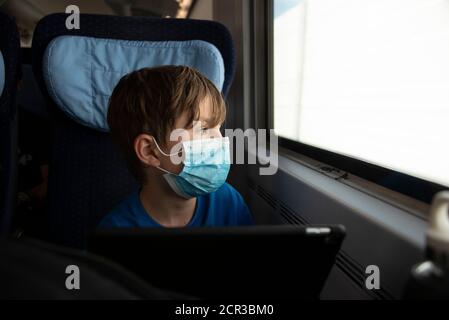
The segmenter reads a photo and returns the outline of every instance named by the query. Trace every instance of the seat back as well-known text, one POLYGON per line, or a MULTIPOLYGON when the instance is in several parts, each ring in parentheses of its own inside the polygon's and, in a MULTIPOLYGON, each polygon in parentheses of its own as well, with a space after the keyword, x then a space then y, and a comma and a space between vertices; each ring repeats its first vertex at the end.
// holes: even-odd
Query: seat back
POLYGON ((16 105, 15 101, 18 82, 19 69, 20 41, 19 34, 14 19, 0 12, 0 114, 0 237, 5 237, 9 232, 16 199, 17 167, 17 124, 16 105))
POLYGON ((110 139, 106 118, 109 97, 116 84, 123 75, 140 68, 164 65, 187 65, 198 69, 226 93, 231 83, 234 71, 234 50, 231 37, 226 28, 217 23, 208 21, 91 15, 80 15, 81 29, 68 31, 65 26, 66 14, 55 14, 46 17, 39 22, 35 30, 33 42, 33 68, 38 82, 48 102, 53 125, 49 173, 49 220, 50 240, 61 244, 84 248, 87 235, 96 227, 100 219, 137 187, 135 181, 126 168, 124 160, 110 139))
MULTIPOLYGON (((0 241, 0 284, 0 300, 89 300, 97 300, 101 299, 118 300, 155 299, 161 300, 180 299, 188 299, 192 297, 159 289, 146 282, 119 265, 113 262, 98 256, 70 248, 62 247, 28 238, 17 240, 0 241), (72 275, 79 271, 80 290, 68 290, 66 286, 68 275, 65 270, 69 270, 72 275)), ((78 284, 75 279, 72 284, 78 284)))

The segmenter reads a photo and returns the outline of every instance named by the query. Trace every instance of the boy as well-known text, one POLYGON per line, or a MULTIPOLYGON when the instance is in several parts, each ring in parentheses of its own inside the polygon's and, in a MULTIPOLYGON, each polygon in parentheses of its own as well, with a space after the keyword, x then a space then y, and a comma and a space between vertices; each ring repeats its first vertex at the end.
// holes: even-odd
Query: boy
POLYGON ((146 68, 130 73, 122 78, 111 95, 107 119, 111 134, 124 154, 131 171, 142 187, 131 195, 101 221, 100 228, 126 227, 174 227, 225 226, 248 225, 252 223, 251 215, 242 197, 235 189, 225 182, 229 169, 229 141, 221 136, 220 127, 225 118, 226 110, 222 96, 213 83, 194 69, 183 66, 166 66, 154 68, 146 68), (181 133, 181 142, 173 139, 173 133, 181 133))

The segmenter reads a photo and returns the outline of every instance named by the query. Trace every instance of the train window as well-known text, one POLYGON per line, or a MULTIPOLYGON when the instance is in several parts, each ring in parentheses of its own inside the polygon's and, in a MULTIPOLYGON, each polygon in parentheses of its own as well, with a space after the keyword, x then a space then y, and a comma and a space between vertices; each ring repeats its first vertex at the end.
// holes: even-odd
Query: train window
POLYGON ((291 145, 300 143, 317 150, 324 150, 382 168, 441 185, 449 186, 449 151, 447 144, 449 133, 447 127, 449 113, 449 0, 273 0, 273 46, 272 50, 273 76, 273 116, 272 123, 277 134, 291 145))

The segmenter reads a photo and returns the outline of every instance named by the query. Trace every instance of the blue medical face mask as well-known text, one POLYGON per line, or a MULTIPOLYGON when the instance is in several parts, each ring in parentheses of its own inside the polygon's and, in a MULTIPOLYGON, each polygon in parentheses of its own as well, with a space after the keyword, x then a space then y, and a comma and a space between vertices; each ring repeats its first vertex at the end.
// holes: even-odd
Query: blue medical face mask
MULTIPOLYGON (((179 195, 187 199, 204 195, 215 191, 221 187, 226 181, 230 167, 230 156, 229 137, 222 138, 204 139, 193 140, 182 142, 183 154, 182 161, 184 165, 182 171, 178 174, 172 173, 158 166, 161 171, 165 172, 164 177, 172 189, 179 195)), ((162 151, 156 141, 156 146, 163 155, 168 156, 178 156, 179 153, 169 154, 162 151)))

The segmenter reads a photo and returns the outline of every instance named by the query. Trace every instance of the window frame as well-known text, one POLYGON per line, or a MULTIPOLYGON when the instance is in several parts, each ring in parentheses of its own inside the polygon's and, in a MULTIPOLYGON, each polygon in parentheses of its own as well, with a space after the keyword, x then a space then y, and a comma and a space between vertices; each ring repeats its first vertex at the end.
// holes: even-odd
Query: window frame
MULTIPOLYGON (((323 163, 347 172, 376 184, 426 203, 430 203, 434 195, 438 192, 449 188, 442 185, 422 179, 377 165, 320 148, 280 136, 278 136, 279 147, 287 149, 295 153, 303 155, 323 163), (394 177, 396 183, 394 185, 381 180, 387 176, 394 177)), ((264 10, 265 14, 263 18, 260 14, 255 18, 255 23, 262 23, 257 19, 263 19, 263 23, 266 31, 266 39, 264 51, 267 63, 266 84, 266 93, 267 101, 265 113, 266 115, 266 120, 265 124, 266 128, 274 129, 274 96, 273 92, 274 88, 274 0, 266 0, 255 3, 255 13, 262 11, 256 8, 259 4, 265 6, 264 10)), ((255 57, 257 53, 257 46, 252 55, 255 57)), ((260 125, 265 125, 260 120, 255 122, 260 125)), ((263 88, 258 88, 258 93, 262 92, 263 88)))

